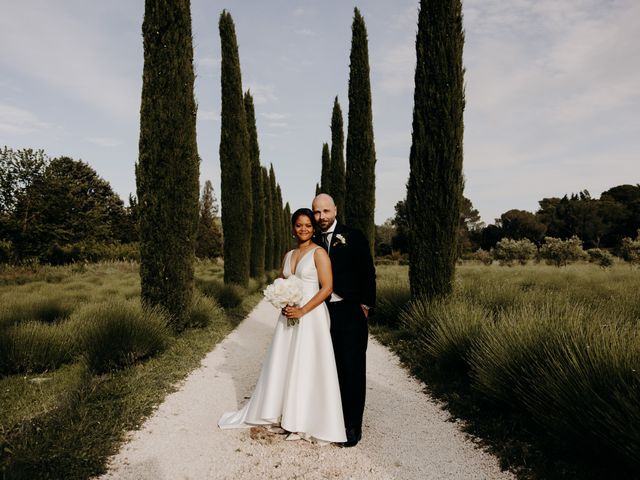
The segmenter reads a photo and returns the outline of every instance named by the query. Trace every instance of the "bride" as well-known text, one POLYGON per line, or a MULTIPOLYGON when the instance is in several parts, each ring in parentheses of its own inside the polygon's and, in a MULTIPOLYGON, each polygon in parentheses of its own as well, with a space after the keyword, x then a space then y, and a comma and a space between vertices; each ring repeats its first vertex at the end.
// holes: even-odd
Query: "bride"
POLYGON ((279 427, 291 433, 286 439, 302 438, 319 443, 332 442, 346 442, 345 429, 336 366, 330 332, 330 319, 325 301, 332 292, 332 275, 330 259, 326 251, 311 240, 318 227, 311 209, 302 208, 292 214, 293 230, 298 246, 286 254, 283 261, 282 274, 285 278, 296 274, 303 282, 303 298, 300 307, 285 307, 278 318, 272 342, 267 352, 258 381, 252 396, 241 410, 224 413, 218 423, 220 428, 241 428, 256 425, 279 427), (294 326, 288 326, 287 318, 300 319, 294 326))

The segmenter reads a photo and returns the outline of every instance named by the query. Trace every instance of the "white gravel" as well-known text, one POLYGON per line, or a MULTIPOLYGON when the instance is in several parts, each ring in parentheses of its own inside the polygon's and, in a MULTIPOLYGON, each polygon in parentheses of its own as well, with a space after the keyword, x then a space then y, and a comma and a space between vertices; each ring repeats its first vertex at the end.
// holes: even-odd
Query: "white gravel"
POLYGON ((304 441, 285 441, 284 436, 270 433, 261 428, 238 430, 219 430, 216 422, 223 412, 239 408, 252 391, 277 318, 277 310, 264 300, 230 335, 205 357, 200 368, 191 373, 178 391, 168 396, 155 412, 110 461, 110 470, 102 479, 162 480, 167 479, 421 479, 513 479, 512 474, 500 471, 496 458, 475 446, 433 399, 423 393, 423 387, 400 366, 397 357, 370 337, 367 356, 368 388, 362 441, 355 447, 344 449, 331 445, 320 447, 304 441))

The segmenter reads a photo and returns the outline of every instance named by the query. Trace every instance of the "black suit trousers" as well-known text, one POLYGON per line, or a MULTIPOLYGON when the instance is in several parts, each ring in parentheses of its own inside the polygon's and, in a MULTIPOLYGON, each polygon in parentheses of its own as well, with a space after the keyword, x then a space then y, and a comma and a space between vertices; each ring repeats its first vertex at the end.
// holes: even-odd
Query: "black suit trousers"
POLYGON ((346 429, 361 428, 365 402, 366 386, 366 352, 368 340, 368 331, 367 320, 360 305, 350 301, 345 300, 337 302, 328 303, 331 321, 331 333, 339 381, 345 425, 346 429))

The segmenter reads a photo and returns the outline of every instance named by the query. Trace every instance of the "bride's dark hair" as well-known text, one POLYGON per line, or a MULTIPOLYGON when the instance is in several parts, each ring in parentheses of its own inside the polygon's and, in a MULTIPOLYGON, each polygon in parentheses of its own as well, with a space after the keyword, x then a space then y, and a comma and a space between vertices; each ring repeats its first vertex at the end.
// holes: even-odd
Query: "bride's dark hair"
POLYGON ((310 219, 314 232, 314 233, 319 231, 319 228, 312 210, 308 208, 299 208, 292 214, 291 223, 294 227, 297 220, 300 216, 306 216, 310 219))

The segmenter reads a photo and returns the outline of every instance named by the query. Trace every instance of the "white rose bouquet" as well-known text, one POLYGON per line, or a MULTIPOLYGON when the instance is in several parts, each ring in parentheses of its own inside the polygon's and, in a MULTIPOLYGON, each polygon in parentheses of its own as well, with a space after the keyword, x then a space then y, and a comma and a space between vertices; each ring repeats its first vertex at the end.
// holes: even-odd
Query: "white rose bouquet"
MULTIPOLYGON (((303 283, 301 279, 294 274, 285 279, 278 278, 263 291, 265 298, 274 306, 280 310, 286 306, 299 306, 303 296, 303 283)), ((287 319, 288 326, 292 326, 296 324, 299 319, 287 319)))

